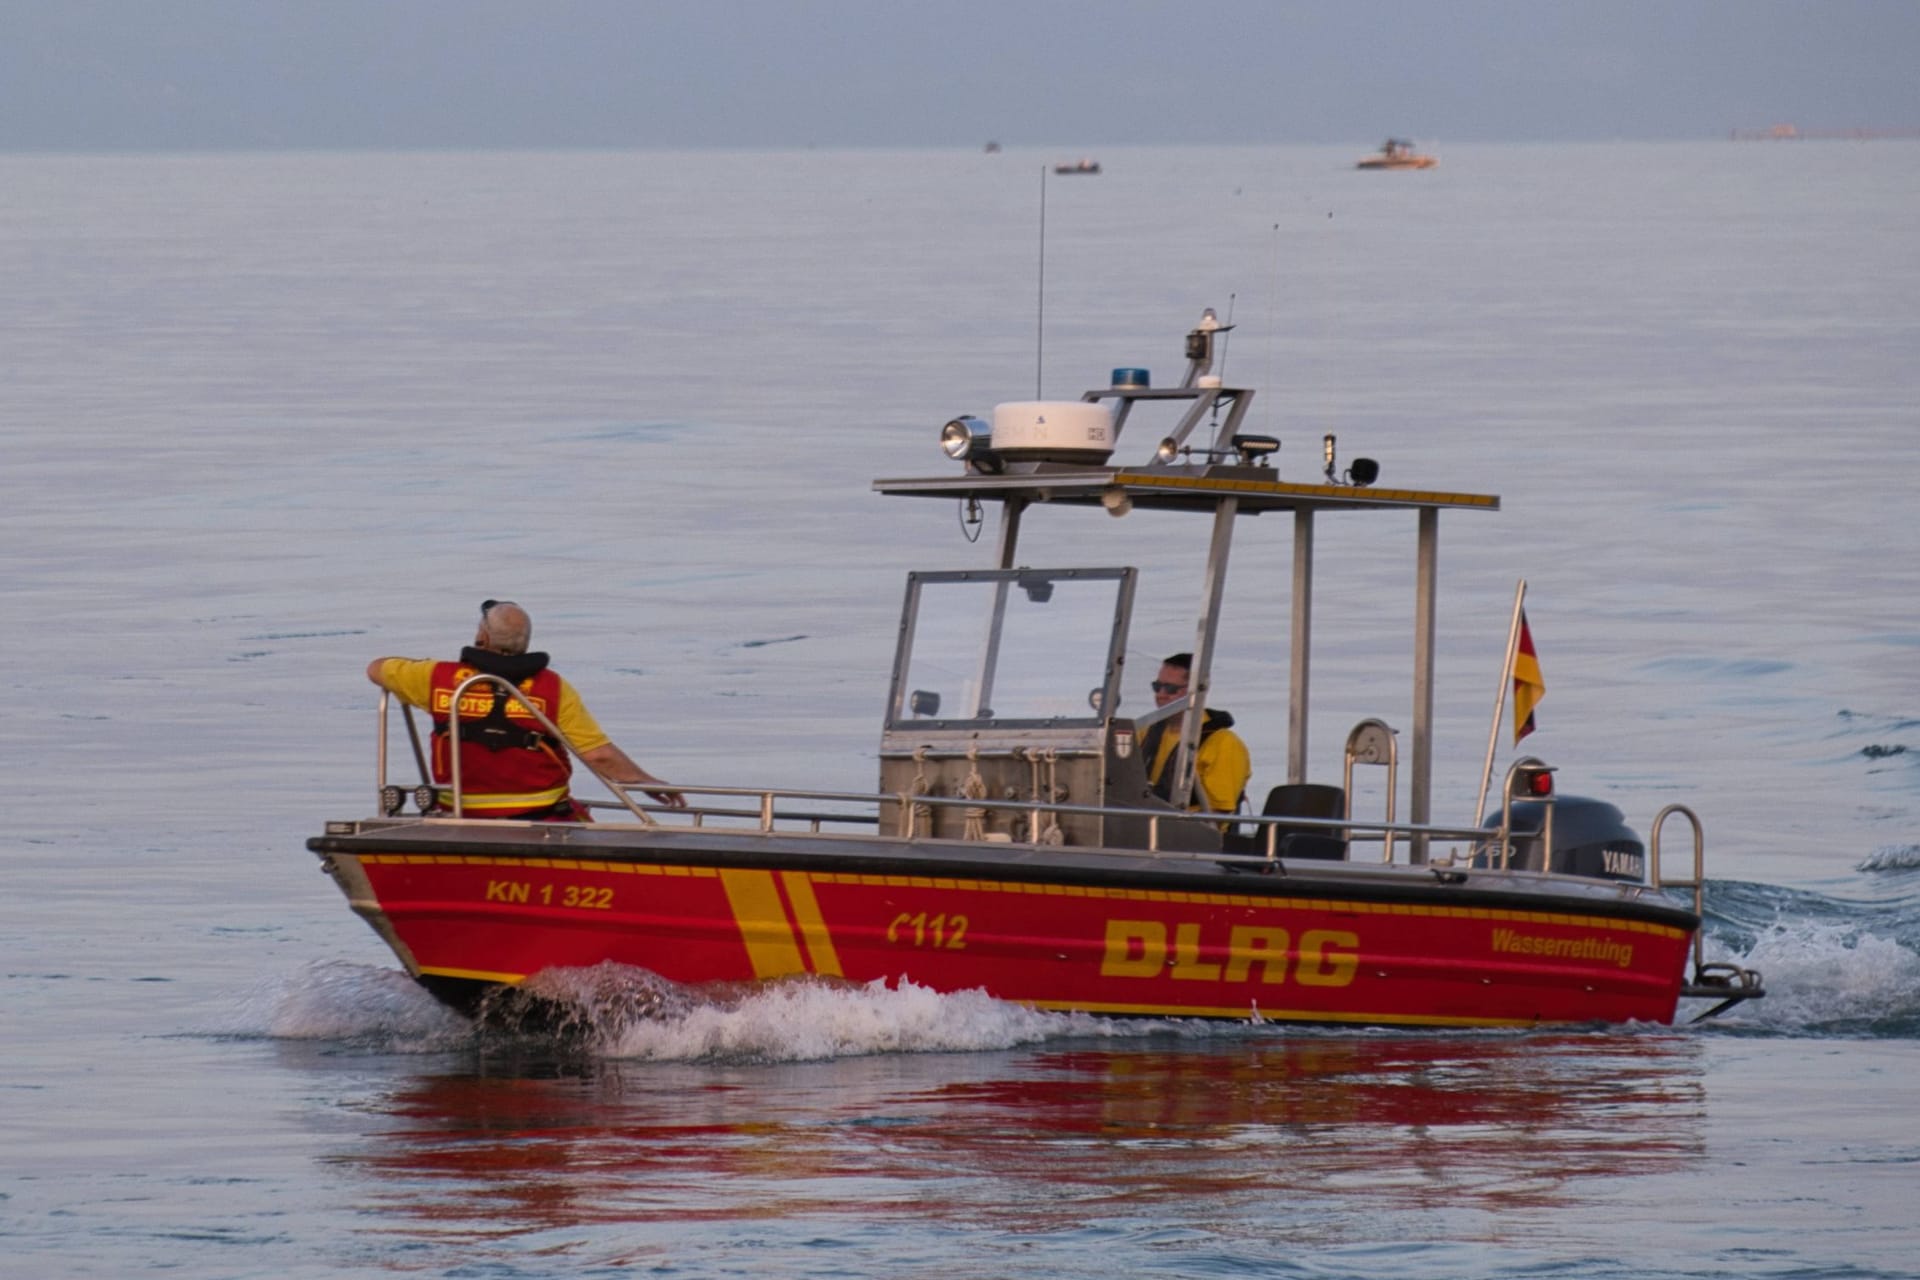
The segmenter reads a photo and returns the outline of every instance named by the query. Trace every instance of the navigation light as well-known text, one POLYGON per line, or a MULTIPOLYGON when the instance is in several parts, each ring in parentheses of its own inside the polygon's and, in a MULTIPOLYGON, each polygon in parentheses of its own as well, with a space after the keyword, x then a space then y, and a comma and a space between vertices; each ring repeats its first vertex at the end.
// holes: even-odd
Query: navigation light
POLYGON ((967 461, 976 448, 984 450, 990 446, 990 430, 984 420, 968 415, 962 415, 951 420, 943 427, 940 440, 942 450, 951 458, 958 461, 967 461))
POLYGON ((961 415, 947 422, 941 432, 940 443, 942 450, 952 459, 966 463, 970 470, 984 474, 998 474, 1003 468, 1002 460, 992 448, 991 430, 987 422, 975 416, 961 415))

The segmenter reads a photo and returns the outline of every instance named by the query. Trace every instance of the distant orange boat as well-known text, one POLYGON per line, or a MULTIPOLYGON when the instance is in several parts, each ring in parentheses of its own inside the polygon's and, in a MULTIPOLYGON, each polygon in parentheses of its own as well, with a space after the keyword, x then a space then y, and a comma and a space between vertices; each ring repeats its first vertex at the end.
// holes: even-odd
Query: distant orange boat
POLYGON ((1436 157, 1415 152, 1412 143, 1407 140, 1388 138, 1378 153, 1364 158, 1357 163, 1356 168, 1363 170, 1424 169, 1435 167, 1438 162, 1436 157))

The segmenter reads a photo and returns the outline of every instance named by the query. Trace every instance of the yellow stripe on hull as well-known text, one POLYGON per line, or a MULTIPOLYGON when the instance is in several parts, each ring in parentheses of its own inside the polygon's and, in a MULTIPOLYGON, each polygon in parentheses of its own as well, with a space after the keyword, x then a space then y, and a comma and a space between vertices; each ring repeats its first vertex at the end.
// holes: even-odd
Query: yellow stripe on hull
POLYGON ((773 873, 769 871, 721 870, 719 877, 756 978, 765 979, 807 972, 798 937, 782 903, 773 873))
POLYGON ((432 966, 422 966, 419 970, 419 975, 461 979, 517 986, 525 981, 528 975, 524 974, 432 966))
POLYGON ((801 935, 811 962, 811 971, 821 975, 839 977, 843 974, 828 928, 812 888, 810 877, 806 873, 782 872, 781 881, 798 922, 801 935))

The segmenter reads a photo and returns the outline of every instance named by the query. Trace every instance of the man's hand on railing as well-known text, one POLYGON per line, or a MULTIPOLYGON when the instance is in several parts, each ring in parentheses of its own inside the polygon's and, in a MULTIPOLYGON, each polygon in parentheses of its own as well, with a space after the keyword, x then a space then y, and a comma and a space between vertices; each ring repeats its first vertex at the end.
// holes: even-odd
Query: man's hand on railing
MULTIPOLYGON (((642 769, 615 744, 608 742, 592 750, 579 753, 581 758, 603 778, 625 785, 659 784, 666 781, 642 769)), ((684 808, 688 805, 685 796, 679 792, 665 791, 647 791, 648 795, 658 803, 671 808, 684 808)))

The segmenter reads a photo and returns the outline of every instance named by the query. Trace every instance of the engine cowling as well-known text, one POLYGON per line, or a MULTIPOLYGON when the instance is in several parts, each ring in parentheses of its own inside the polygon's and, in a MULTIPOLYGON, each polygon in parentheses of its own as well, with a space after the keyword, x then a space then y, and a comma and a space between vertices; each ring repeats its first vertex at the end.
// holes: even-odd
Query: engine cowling
MULTIPOLYGON (((1514 848, 1509 867, 1637 883, 1647 883, 1647 861, 1644 843, 1616 805, 1597 799, 1562 794, 1552 802, 1552 850, 1543 854, 1543 839, 1542 832, 1546 824, 1546 801, 1515 801, 1511 806, 1514 848)), ((1489 842, 1476 849, 1473 865, 1479 869, 1499 866, 1498 850, 1489 842)), ((1497 814, 1484 825, 1497 830, 1500 819, 1497 814)))

